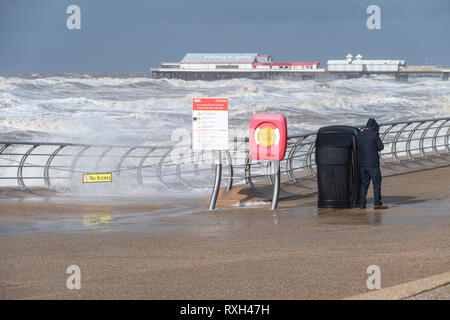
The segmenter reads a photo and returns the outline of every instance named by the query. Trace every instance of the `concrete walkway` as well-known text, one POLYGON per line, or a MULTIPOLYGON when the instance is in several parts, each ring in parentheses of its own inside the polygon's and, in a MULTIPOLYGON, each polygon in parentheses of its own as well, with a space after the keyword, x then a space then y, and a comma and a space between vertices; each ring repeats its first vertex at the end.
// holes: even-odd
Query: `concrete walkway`
POLYGON ((351 300, 398 300, 402 299, 413 300, 444 299, 450 299, 450 272, 445 273, 413 281, 403 284, 379 290, 376 290, 349 298, 351 300))
MULTIPOLYGON (((391 208, 387 210, 359 209, 317 210, 315 192, 280 202, 280 210, 272 211, 261 208, 247 208, 221 209, 211 212, 205 210, 204 199, 174 199, 171 204, 162 199, 135 198, 83 199, 52 197, 10 197, 1 199, 0 224, 0 299, 256 299, 341 299, 371 292, 366 288, 367 266, 378 265, 381 271, 381 290, 449 272, 450 268, 450 166, 441 163, 439 168, 385 176, 383 183, 384 200, 391 208), (68 290, 66 268, 75 264, 81 268, 81 290, 68 290)), ((422 297, 430 297, 428 293, 422 293, 422 297)), ((405 298, 401 295, 389 298, 405 298)))

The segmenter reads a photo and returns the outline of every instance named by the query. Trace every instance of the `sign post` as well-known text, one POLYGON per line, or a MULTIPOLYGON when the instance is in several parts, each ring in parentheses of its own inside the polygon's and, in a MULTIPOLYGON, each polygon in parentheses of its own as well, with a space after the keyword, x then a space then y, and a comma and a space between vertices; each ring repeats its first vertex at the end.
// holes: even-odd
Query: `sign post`
POLYGON ((253 159, 258 160, 267 160, 271 161, 275 170, 274 177, 274 188, 271 209, 277 209, 280 189, 280 168, 279 161, 284 158, 287 144, 287 131, 286 120, 284 116, 280 114, 254 114, 251 120, 249 140, 250 144, 250 154, 253 159))
POLYGON ((193 98, 193 105, 192 126, 193 134, 192 138, 194 150, 207 150, 214 151, 214 160, 216 167, 214 186, 210 199, 209 210, 215 209, 221 182, 222 170, 222 150, 228 150, 228 98, 193 98))

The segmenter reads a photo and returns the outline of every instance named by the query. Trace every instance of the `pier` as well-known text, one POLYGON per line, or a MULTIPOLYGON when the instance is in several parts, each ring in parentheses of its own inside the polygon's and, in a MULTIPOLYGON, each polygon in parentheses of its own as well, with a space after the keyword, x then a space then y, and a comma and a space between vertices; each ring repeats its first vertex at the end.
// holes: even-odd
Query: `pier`
POLYGON ((319 62, 275 62, 271 56, 254 53, 187 53, 180 62, 168 63, 162 63, 160 68, 150 68, 152 77, 156 79, 209 80, 222 80, 238 78, 243 78, 259 80, 263 79, 272 80, 283 79, 304 81, 309 80, 317 80, 321 81, 367 77, 374 75, 386 75, 391 76, 398 81, 406 81, 411 78, 426 77, 435 77, 448 80, 450 69, 434 66, 406 66, 406 60, 365 60, 361 54, 354 56, 349 54, 342 60, 328 60, 326 68, 319 68, 319 62))
POLYGON ((243 78, 257 80, 274 80, 281 79, 301 81, 312 80, 326 81, 344 79, 352 79, 366 77, 373 75, 385 75, 390 76, 394 79, 400 81, 406 81, 410 79, 425 77, 431 77, 448 81, 450 72, 450 69, 427 71, 413 70, 415 71, 379 72, 350 72, 328 71, 321 69, 314 71, 273 70, 269 71, 261 70, 255 70, 253 71, 245 70, 181 70, 158 68, 152 68, 151 71, 152 78, 157 79, 178 79, 191 81, 192 80, 201 80, 205 81, 218 80, 225 80, 239 78, 243 78))

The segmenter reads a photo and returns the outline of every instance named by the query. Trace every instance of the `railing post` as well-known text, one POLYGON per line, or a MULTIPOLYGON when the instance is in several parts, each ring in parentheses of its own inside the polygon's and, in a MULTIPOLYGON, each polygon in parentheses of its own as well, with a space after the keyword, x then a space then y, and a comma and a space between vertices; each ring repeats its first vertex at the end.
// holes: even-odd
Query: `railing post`
POLYGON ((293 158, 298 147, 301 146, 302 142, 310 135, 308 135, 304 137, 300 137, 298 141, 294 144, 289 153, 286 162, 286 169, 289 180, 295 183, 297 181, 296 180, 293 173, 293 158))
POLYGON ((92 147, 90 146, 84 146, 82 150, 78 152, 78 153, 73 160, 70 167, 70 177, 73 178, 75 173, 75 168, 78 161, 81 157, 84 152, 90 148, 92 147))
MULTIPOLYGON (((272 162, 267 162, 266 167, 267 168, 262 167, 264 166, 263 162, 260 162, 260 166, 261 170, 266 172, 270 170, 271 170, 272 166, 272 162)), ((273 175, 269 174, 270 175, 267 175, 268 182, 273 185, 274 183, 273 175)))
POLYGON ((439 154, 439 152, 436 143, 437 138, 441 130, 449 120, 448 119, 441 122, 441 123, 436 129, 433 136, 432 143, 433 150, 434 154, 438 156, 439 154))
POLYGON ((215 166, 216 164, 215 178, 214 185, 210 200, 209 209, 210 210, 214 210, 215 208, 219 192, 221 183, 222 167, 222 152, 220 151, 216 151, 215 155, 216 157, 215 162, 216 162, 215 166))
MULTIPOLYGON (((401 135, 404 131, 410 124, 411 123, 406 123, 397 133, 394 138, 391 145, 392 155, 394 159, 396 162, 400 162, 400 160, 397 154, 397 142, 401 135)), ((405 145, 405 149, 406 151, 406 147, 405 145)))
POLYGON ((313 170, 312 157, 313 150, 315 149, 315 143, 313 142, 309 148, 306 156, 305 159, 306 164, 307 168, 308 171, 311 176, 316 176, 317 173, 313 170))
MULTIPOLYGON (((380 133, 380 138, 383 143, 384 143, 384 139, 393 128, 397 125, 398 125, 396 122, 395 124, 391 124, 381 135, 380 133)), ((383 154, 380 153, 379 160, 380 158, 380 163, 383 165, 385 165, 385 160, 384 162, 383 154)), ((392 149, 392 144, 391 147, 392 149)))
POLYGON ((95 167, 95 171, 97 171, 100 163, 104 157, 105 157, 107 153, 113 149, 113 147, 107 147, 100 155, 97 160, 96 163, 95 167))
POLYGON ((130 153, 136 149, 136 147, 131 147, 133 148, 130 148, 123 154, 118 163, 115 170, 118 177, 120 174, 120 170, 122 165, 124 161, 129 155, 130 153))
POLYGON ((162 183, 167 186, 164 182, 162 178, 162 167, 164 163, 165 158, 166 158, 173 149, 174 148, 169 148, 171 149, 168 149, 162 157, 161 157, 157 167, 157 178, 158 182, 162 183))
POLYGON ((447 130, 446 134, 444 138, 444 144, 445 146, 446 152, 450 152, 449 145, 449 140, 450 126, 447 130))
POLYGON ((426 152, 425 151, 426 147, 424 146, 424 142, 427 138, 426 135, 431 127, 438 121, 436 120, 434 121, 432 121, 423 131, 419 141, 419 150, 422 157, 423 158, 427 158, 426 152))
POLYGON ((22 190, 30 192, 28 191, 30 191, 26 186, 23 179, 23 167, 28 156, 38 147, 39 147, 39 144, 35 144, 30 148, 29 148, 27 152, 23 155, 18 166, 17 175, 18 183, 22 190))
POLYGON ((414 160, 414 156, 411 151, 411 142, 416 132, 417 131, 421 129, 417 129, 424 123, 426 122, 422 121, 421 121, 411 130, 406 140, 406 147, 405 149, 407 153, 409 160, 414 160))
POLYGON ((51 154, 46 163, 44 171, 44 181, 47 187, 50 187, 51 185, 49 174, 51 163, 58 152, 62 150, 65 146, 66 145, 61 145, 51 154))
POLYGON ((251 168, 252 158, 251 158, 249 153, 247 153, 245 163, 245 171, 244 176, 245 174, 245 180, 246 184, 250 186, 250 188, 255 189, 255 187, 252 181, 251 174, 251 168))
POLYGON ((143 183, 142 172, 142 168, 145 161, 150 155, 154 150, 155 149, 151 149, 147 151, 141 159, 138 165, 137 172, 137 179, 138 183, 142 185, 143 183))

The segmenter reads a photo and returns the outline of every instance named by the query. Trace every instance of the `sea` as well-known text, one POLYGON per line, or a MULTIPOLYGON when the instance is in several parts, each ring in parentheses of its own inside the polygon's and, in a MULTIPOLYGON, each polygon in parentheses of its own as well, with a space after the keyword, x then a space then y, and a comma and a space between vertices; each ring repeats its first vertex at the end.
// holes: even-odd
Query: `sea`
MULTIPOLYGON (((230 138, 248 136, 250 119, 254 113, 280 113, 286 115, 289 135, 315 131, 321 127, 334 124, 364 125, 369 117, 381 122, 443 117, 450 115, 450 82, 434 78, 418 78, 407 81, 395 81, 394 77, 376 75, 366 78, 326 81, 259 80, 239 79, 216 81, 188 81, 172 79, 153 79, 148 75, 98 75, 78 74, 48 75, 0 75, 0 141, 18 141, 72 143, 131 146, 141 145, 166 147, 178 143, 180 136, 190 136, 192 125, 192 97, 227 97, 229 101, 229 116, 230 138)), ((98 184, 89 187, 81 182, 82 173, 93 169, 77 167, 72 181, 73 191, 100 194, 109 192, 135 194, 161 193, 161 184, 154 172, 144 173, 144 184, 152 187, 141 189, 134 176, 120 181, 114 172, 113 184, 98 184)), ((7 180, 10 185, 16 185, 16 168, 0 171, 0 177, 12 176, 7 180)), ((209 193, 213 173, 207 168, 206 180, 199 189, 209 193)), ((28 165, 45 165, 45 159, 31 156, 27 160, 28 165)), ((29 167, 28 176, 42 176, 42 172, 29 167)), ((108 167, 96 166, 95 170, 106 172, 115 168, 115 164, 108 167)), ((43 187, 44 179, 26 180, 27 186, 35 182, 43 187)), ((180 182, 175 180, 171 183, 163 182, 167 187, 180 186, 180 182)), ((18 159, 0 159, 5 164, 18 163, 18 159)), ((176 190, 189 192, 193 189, 182 186, 176 190)), ((175 176, 177 172, 167 172, 162 175, 175 176)), ((61 171, 51 171, 51 175, 57 176, 61 171)), ((136 170, 128 170, 135 175, 136 170)), ((183 181, 190 183, 190 178, 183 181)))
POLYGON ((323 126, 333 124, 364 124, 370 116, 380 122, 448 116, 450 112, 450 82, 439 79, 425 78, 411 79, 407 82, 395 81, 392 77, 375 75, 367 78, 327 81, 258 80, 240 79, 217 81, 188 81, 172 79, 153 79, 148 75, 92 75, 83 74, 41 75, 23 75, 0 76, 0 140, 50 141, 135 144, 150 143, 168 144, 173 140, 174 133, 183 130, 190 132, 192 125, 192 97, 229 97, 229 121, 231 136, 247 136, 251 116, 255 113, 280 113, 286 115, 289 134, 314 131, 323 126))

